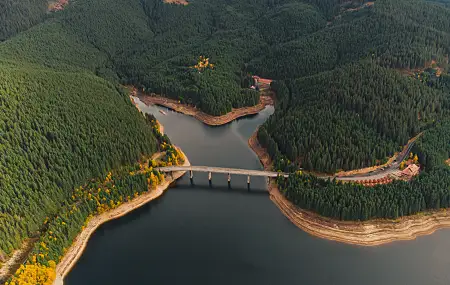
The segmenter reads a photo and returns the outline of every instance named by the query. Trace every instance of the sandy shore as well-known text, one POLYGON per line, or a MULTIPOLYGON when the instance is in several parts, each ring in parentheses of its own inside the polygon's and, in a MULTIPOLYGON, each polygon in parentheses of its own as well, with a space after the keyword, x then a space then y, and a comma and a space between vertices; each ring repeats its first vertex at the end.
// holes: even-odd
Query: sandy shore
MULTIPOLYGON (((53 285, 62 285, 64 277, 68 274, 77 261, 82 255, 90 237, 100 225, 108 221, 119 218, 140 207, 161 196, 171 183, 184 175, 185 171, 173 172, 173 178, 166 176, 166 181, 155 189, 145 193, 130 201, 123 204, 116 208, 97 216, 93 217, 88 223, 84 230, 76 237, 74 242, 58 264, 56 268, 57 277, 53 285)), ((186 155, 183 153, 185 160, 184 166, 191 165, 186 155)), ((182 152, 180 148, 177 149, 182 152)))
POLYGON ((234 109, 230 112, 224 115, 220 116, 213 116, 205 113, 191 106, 184 104, 179 103, 175 100, 159 96, 154 96, 146 95, 141 93, 137 93, 137 97, 144 103, 147 105, 151 105, 154 104, 166 107, 186 115, 192 116, 204 123, 208 125, 215 126, 223 125, 233 121, 238 118, 259 113, 261 111, 268 105, 273 105, 273 101, 271 97, 264 95, 260 97, 260 101, 257 105, 250 107, 246 107, 234 109))
MULTIPOLYGON (((270 198, 278 207, 287 218, 297 226, 306 232, 319 237, 340 242, 364 246, 374 246, 402 240, 412 240, 422 235, 431 234, 441 228, 450 227, 450 215, 448 211, 444 210, 435 212, 404 217, 395 221, 391 220, 374 220, 362 222, 347 222, 329 219, 308 211, 299 208, 285 198, 283 194, 279 191, 275 182, 272 180, 269 186, 270 198)), ((257 131, 256 131, 249 140, 249 145, 259 158, 265 169, 269 170, 271 166, 270 158, 265 149, 260 146, 256 138, 257 131)))

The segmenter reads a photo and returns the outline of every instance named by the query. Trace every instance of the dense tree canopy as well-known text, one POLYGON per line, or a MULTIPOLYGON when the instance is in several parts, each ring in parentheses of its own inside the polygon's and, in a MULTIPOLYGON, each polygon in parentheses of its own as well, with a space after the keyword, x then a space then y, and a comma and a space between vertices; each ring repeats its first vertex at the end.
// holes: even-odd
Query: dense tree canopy
POLYGON ((274 157, 278 151, 286 155, 288 159, 308 170, 318 170, 332 173, 339 169, 349 170, 374 165, 376 160, 391 156, 421 130, 427 127, 448 109, 450 99, 448 94, 426 86, 413 79, 405 77, 396 72, 368 62, 348 65, 342 68, 289 82, 288 87, 283 81, 274 85, 280 100, 275 113, 260 130, 262 134, 262 144, 269 147, 270 154, 274 157))
POLYGON ((93 70, 99 76, 122 83, 135 85, 148 91, 166 95, 197 106, 210 114, 219 115, 230 111, 232 107, 253 105, 255 101, 242 99, 241 89, 250 87, 242 83, 249 72, 276 79, 297 78, 314 74, 369 57, 382 66, 404 68, 420 67, 433 58, 444 64, 449 51, 450 11, 440 3, 421 0, 378 0, 374 6, 361 6, 365 1, 317 0, 224 1, 196 0, 186 6, 165 4, 160 0, 79 0, 41 25, 6 44, 5 57, 42 63, 53 66, 74 65, 93 70), (214 70, 199 72, 191 68, 199 56, 208 57, 215 66, 214 70), (353 7, 362 8, 354 11, 346 10, 353 7))
POLYGON ((46 0, 22 0, 18 1, 14 0, 4 0, 0 2, 0 42, 22 31, 43 20, 46 16, 48 1, 46 0))
POLYGON ((153 153, 156 149, 156 141, 144 119, 131 104, 127 96, 110 83, 89 73, 79 72, 59 72, 36 66, 18 67, 7 64, 0 64, 0 187, 1 191, 0 200, 0 250, 8 253, 19 246, 23 238, 36 232, 42 226, 46 216, 54 214, 69 196, 70 191, 75 187, 94 177, 104 176, 109 170, 126 163, 135 162, 141 155, 153 153))
POLYGON ((399 217, 429 210, 437 210, 450 207, 450 167, 444 164, 444 160, 450 158, 450 119, 448 118, 444 121, 437 123, 435 127, 425 131, 423 136, 418 141, 414 151, 419 154, 419 158, 425 171, 416 178, 410 182, 396 181, 390 184, 380 185, 370 188, 355 184, 347 183, 343 184, 335 181, 326 181, 311 175, 298 174, 290 176, 288 180, 280 179, 279 186, 289 200, 302 208, 314 211, 324 216, 342 220, 366 220, 376 218, 384 218, 395 219, 399 217))
POLYGON ((279 79, 300 77, 331 69, 343 64, 363 58, 375 58, 380 65, 388 67, 405 68, 423 67, 425 63, 435 57, 442 63, 446 63, 450 45, 450 10, 429 2, 418 0, 401 0, 397 1, 385 0, 377 0, 373 7, 367 7, 355 12, 344 12, 329 22, 328 26, 314 33, 281 44, 275 45, 258 58, 252 61, 253 69, 258 71, 261 75, 279 79))

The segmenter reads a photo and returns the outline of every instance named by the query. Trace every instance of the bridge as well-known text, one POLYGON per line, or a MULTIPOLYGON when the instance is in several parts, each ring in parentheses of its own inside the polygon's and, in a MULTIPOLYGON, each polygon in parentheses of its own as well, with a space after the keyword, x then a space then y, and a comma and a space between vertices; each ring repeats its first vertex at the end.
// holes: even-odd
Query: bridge
POLYGON ((288 173, 276 172, 260 170, 252 170, 233 168, 216 167, 204 166, 169 166, 165 167, 159 167, 154 169, 162 172, 169 173, 177 171, 189 171, 190 177, 193 180, 193 172, 208 172, 208 178, 211 182, 212 178, 212 173, 228 174, 228 182, 232 181, 231 180, 231 175, 243 175, 247 176, 247 183, 250 184, 250 176, 269 177, 274 178, 282 176, 286 178, 290 175, 288 173))

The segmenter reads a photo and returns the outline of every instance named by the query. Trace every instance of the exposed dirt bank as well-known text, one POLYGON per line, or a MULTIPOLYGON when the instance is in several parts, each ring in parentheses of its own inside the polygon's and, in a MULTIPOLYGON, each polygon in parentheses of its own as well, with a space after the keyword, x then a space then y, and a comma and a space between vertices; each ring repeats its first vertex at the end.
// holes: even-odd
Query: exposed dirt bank
POLYGON ((34 243, 39 239, 37 238, 29 238, 23 242, 22 247, 19 249, 14 251, 10 258, 5 261, 0 268, 0 284, 2 284, 8 280, 16 271, 25 260, 27 259, 28 255, 33 248, 34 243))
POLYGON ((186 0, 164 0, 163 2, 167 4, 174 4, 181 5, 185 5, 185 6, 189 4, 186 0))
MULTIPOLYGON (((271 181, 269 188, 271 200, 275 203, 287 218, 297 226, 303 230, 313 235, 323 238, 350 244, 365 246, 375 246, 401 240, 411 240, 417 238, 418 236, 430 234, 441 228, 450 227, 450 215, 448 211, 444 210, 435 212, 404 217, 397 220, 374 220, 363 222, 346 222, 329 219, 299 208, 286 199, 283 194, 279 191, 275 182, 271 181)), ((249 145, 257 155, 264 166, 265 170, 270 170, 271 166, 270 158, 265 149, 258 144, 256 131, 248 141, 249 145)))
POLYGON ((186 115, 192 116, 199 120, 208 125, 215 126, 223 125, 233 121, 238 118, 259 113, 261 111, 268 105, 273 105, 273 99, 269 96, 261 96, 260 101, 257 105, 250 107, 246 107, 234 109, 230 112, 224 115, 220 116, 213 116, 205 113, 191 106, 184 104, 179 103, 175 100, 159 96, 154 96, 138 93, 137 96, 141 101, 147 105, 155 104, 166 107, 186 115))
MULTIPOLYGON (((75 240, 71 246, 58 264, 56 268, 57 277, 53 285, 62 285, 64 277, 68 274, 77 261, 81 256, 87 244, 90 237, 100 225, 111 220, 119 218, 161 196, 171 183, 184 175, 185 171, 173 172, 173 178, 169 176, 166 176, 166 181, 155 189, 145 193, 130 201, 123 204, 116 208, 102 214, 94 217, 90 220, 85 228, 75 239, 75 240)), ((185 160, 184 166, 191 165, 186 155, 183 153, 185 160)), ((182 152, 181 149, 177 149, 182 152)))
MULTIPOLYGON (((134 98, 133 96, 137 95, 136 94, 130 95, 130 99, 133 105, 142 113, 143 113, 141 109, 140 109, 138 104, 136 104, 135 100, 134 102, 134 98)), ((163 135, 164 135, 164 126, 157 120, 156 119, 156 124, 157 124, 159 128, 159 132, 163 135)))

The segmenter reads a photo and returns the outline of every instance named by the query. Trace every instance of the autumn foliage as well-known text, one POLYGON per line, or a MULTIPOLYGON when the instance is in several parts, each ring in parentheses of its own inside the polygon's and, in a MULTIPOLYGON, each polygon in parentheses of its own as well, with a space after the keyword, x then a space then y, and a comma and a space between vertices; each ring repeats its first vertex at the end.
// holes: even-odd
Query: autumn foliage
POLYGON ((209 60, 209 58, 207 58, 204 56, 200 56, 196 65, 190 67, 194 69, 195 69, 200 72, 204 71, 204 70, 209 68, 210 69, 214 69, 215 65, 210 63, 209 60))
POLYGON ((153 132, 159 143, 159 150, 163 155, 161 159, 153 165, 154 167, 159 166, 166 166, 179 165, 183 164, 185 160, 183 154, 177 150, 177 149, 170 141, 167 135, 161 134, 159 125, 156 120, 156 118, 152 115, 146 115, 147 120, 152 127, 153 132))
POLYGON ((163 174, 155 170, 155 167, 166 165, 176 165, 184 162, 184 156, 170 142, 167 136, 161 134, 155 117, 149 117, 147 121, 158 140, 160 154, 157 159, 153 160, 147 157, 142 157, 140 161, 132 165, 124 166, 109 172, 104 178, 93 179, 86 184, 75 188, 69 196, 68 202, 63 205, 57 215, 45 218, 42 222, 41 235, 26 263, 20 267, 16 273, 6 285, 37 285, 52 284, 55 278, 55 266, 61 259, 80 231, 84 230, 90 219, 117 207, 141 195, 146 192, 154 190, 159 185, 165 182, 165 178, 163 174))
POLYGON ((20 266, 15 275, 10 282, 6 282, 5 285, 51 285, 56 278, 55 269, 57 264, 53 261, 49 261, 48 266, 41 264, 36 261, 36 256, 34 255, 31 260, 24 265, 20 266))

